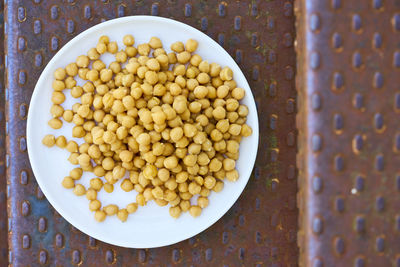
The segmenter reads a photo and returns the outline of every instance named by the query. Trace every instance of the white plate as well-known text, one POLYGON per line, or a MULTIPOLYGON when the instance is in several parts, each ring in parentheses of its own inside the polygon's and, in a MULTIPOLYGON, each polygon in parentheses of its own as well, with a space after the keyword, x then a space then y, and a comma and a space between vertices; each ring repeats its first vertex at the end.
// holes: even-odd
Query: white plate
MULTIPOLYGON (((135 248, 143 248, 158 247, 173 244, 191 237, 203 231, 222 217, 235 202, 240 195, 248 181, 255 161, 258 144, 258 123, 257 112, 254 99, 245 77, 235 62, 223 48, 205 34, 185 24, 165 18, 148 16, 131 16, 108 21, 95 26, 83 32, 66 44, 50 61, 39 78, 32 96, 28 115, 27 130, 28 151, 31 165, 37 181, 44 194, 55 209, 70 223, 83 232, 99 240, 119 246, 135 248), (246 90, 246 96, 243 101, 249 108, 249 114, 247 122, 253 129, 253 134, 249 137, 244 139, 240 146, 240 158, 236 164, 241 178, 235 182, 225 182, 225 186, 222 192, 218 193, 213 192, 209 198, 210 204, 198 218, 193 218, 187 213, 182 214, 179 219, 170 218, 168 206, 159 208, 153 201, 144 207, 140 207, 136 213, 130 215, 126 223, 121 223, 115 216, 107 218, 104 223, 97 223, 92 212, 88 208, 88 200, 84 197, 77 197, 69 190, 64 189, 61 185, 62 180, 74 166, 67 161, 69 153, 56 147, 48 148, 41 144, 41 140, 46 134, 63 135, 69 140, 73 139, 71 135, 72 125, 65 122, 61 130, 54 130, 49 127, 47 121, 52 118, 50 114, 53 73, 57 67, 64 67, 69 63, 75 61, 76 57, 87 52, 91 47, 95 47, 99 37, 103 35, 107 35, 122 47, 122 37, 127 34, 132 34, 135 39, 135 45, 149 41, 150 37, 155 36, 159 37, 168 51, 171 44, 176 41, 186 42, 189 38, 197 40, 199 44, 197 53, 210 62, 215 62, 223 66, 228 66, 234 71, 234 78, 238 85, 246 90)), ((122 207, 131 202, 135 202, 136 192, 126 193, 120 189, 120 183, 116 183, 112 194, 108 194, 103 191, 99 194, 99 200, 105 205, 114 203, 122 207)), ((67 100, 62 106, 70 108, 73 102, 70 92, 66 92, 67 100)), ((85 172, 81 182, 87 187, 89 183, 89 179, 95 177, 85 172)), ((101 57, 107 63, 111 62, 111 57, 101 57)))

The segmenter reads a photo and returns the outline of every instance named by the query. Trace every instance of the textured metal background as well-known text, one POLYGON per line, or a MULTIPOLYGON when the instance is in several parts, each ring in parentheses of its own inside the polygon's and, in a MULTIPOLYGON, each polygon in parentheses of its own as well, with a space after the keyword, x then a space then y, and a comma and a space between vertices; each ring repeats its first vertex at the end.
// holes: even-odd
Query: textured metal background
POLYGON ((295 54, 293 44, 295 36, 293 6, 293 1, 203 1, 181 0, 155 1, 82 1, 66 0, 60 1, 21 0, 6 2, 5 11, 7 79, 7 154, 8 200, 10 260, 12 266, 32 265, 61 266, 77 265, 160 266, 296 266, 298 255, 296 243, 297 223, 296 194, 296 129, 295 125, 296 93, 294 81, 295 69, 295 54), (240 199, 220 221, 204 232, 190 239, 169 247, 144 250, 125 249, 105 244, 87 236, 72 227, 53 210, 40 191, 30 168, 26 148, 25 129, 28 106, 33 88, 43 68, 58 49, 81 31, 104 20, 135 14, 157 15, 176 19, 200 29, 217 41, 236 59, 250 83, 257 102, 260 118, 261 142, 253 176, 240 199))
POLYGON ((331 0, 327 1, 313 0, 296 1, 298 40, 298 62, 299 114, 298 118, 300 151, 298 157, 300 190, 299 195, 300 221, 299 241, 300 248, 300 265, 305 266, 400 266, 400 106, 400 0, 387 1, 379 0, 365 1, 353 0, 349 1, 331 0))
MULTIPOLYGON (((6 185, 5 160, 6 149, 5 144, 5 119, 4 86, 4 75, 0 75, 0 266, 7 264, 8 247, 7 236, 7 208, 6 185)), ((3 74, 4 72, 4 32, 3 1, 1 1, 0 4, 0 73, 3 74)))

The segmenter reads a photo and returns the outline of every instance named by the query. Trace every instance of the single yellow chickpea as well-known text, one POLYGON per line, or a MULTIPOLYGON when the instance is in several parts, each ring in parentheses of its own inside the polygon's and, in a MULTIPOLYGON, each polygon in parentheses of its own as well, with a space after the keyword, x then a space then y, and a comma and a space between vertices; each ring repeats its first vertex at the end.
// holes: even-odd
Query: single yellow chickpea
POLYGON ((103 211, 97 210, 94 215, 96 221, 101 222, 103 222, 106 218, 107 214, 103 211))
POLYGON ((75 77, 78 73, 78 67, 76 63, 71 63, 67 65, 65 69, 66 70, 66 74, 73 77, 74 75, 75 77))
POLYGON ((200 208, 204 209, 205 208, 209 205, 209 201, 207 197, 199 197, 197 200, 197 204, 200 208))
POLYGON ((191 53, 197 50, 198 46, 198 42, 197 41, 192 39, 188 39, 186 43, 186 46, 185 47, 187 51, 191 53))
POLYGON ((220 170, 222 166, 222 162, 216 158, 213 158, 210 162, 209 167, 210 171, 215 172, 219 171, 220 170))
POLYGON ((76 62, 77 66, 81 68, 87 68, 89 65, 90 61, 89 57, 88 57, 84 55, 81 55, 77 57, 76 62))
POLYGON ((151 37, 150 41, 149 42, 150 47, 153 49, 163 48, 161 47, 163 46, 161 40, 157 37, 151 37))
POLYGON ((130 57, 135 57, 137 54, 137 49, 138 48, 134 47, 128 46, 130 47, 126 47, 125 51, 129 58, 130 57))
POLYGON ((86 191, 85 187, 81 184, 76 184, 73 190, 73 193, 78 196, 81 196, 85 194, 86 192, 86 191))
POLYGON ((65 96, 62 92, 54 91, 52 94, 52 95, 51 99, 54 104, 62 104, 65 100, 65 96))
POLYGON ((218 77, 221 71, 221 66, 219 64, 215 63, 211 63, 210 66, 210 73, 209 73, 211 77, 218 77))
POLYGON ((58 80, 54 80, 52 84, 53 89, 56 91, 61 91, 65 89, 66 87, 65 83, 62 81, 58 80))
POLYGON ((46 135, 42 140, 42 143, 47 146, 50 147, 54 146, 54 145, 56 141, 55 137, 53 136, 55 135, 51 135, 50 134, 46 135))
POLYGON ((58 80, 64 80, 66 76, 66 72, 65 69, 61 68, 57 68, 54 73, 54 78, 58 80))
POLYGON ((218 192, 222 191, 223 187, 224 187, 224 183, 221 181, 217 181, 215 185, 212 189, 214 191, 218 193, 218 192))
POLYGON ((201 84, 207 84, 210 80, 210 76, 206 73, 202 72, 198 74, 196 80, 197 78, 197 81, 201 84))
POLYGON ((175 52, 179 53, 184 51, 184 44, 181 42, 176 42, 171 45, 171 50, 175 52))
POLYGON ((103 186, 103 181, 99 178, 92 178, 90 181, 90 187, 97 191, 101 190, 101 189, 103 186))
POLYGON ((245 92, 243 88, 236 88, 232 90, 232 97, 238 100, 240 100, 244 98, 245 94, 245 92))
POLYGON ((134 44, 135 40, 133 36, 129 34, 127 36, 126 34, 123 38, 123 44, 126 46, 132 46, 134 44))
POLYGON ((91 200, 89 204, 89 209, 92 211, 98 211, 101 207, 101 202, 99 200, 95 199, 93 200, 91 200))
POLYGON ((128 58, 127 57, 127 53, 126 55, 125 51, 120 51, 116 53, 115 58, 117 62, 124 63, 126 62, 128 58))
POLYGON ((184 157, 183 161, 186 166, 192 167, 196 164, 197 160, 197 155, 189 154, 184 157))
POLYGON ((100 42, 96 45, 96 49, 99 54, 105 54, 103 53, 107 52, 107 45, 104 43, 100 43, 100 42))
POLYGON ((97 191, 95 189, 91 188, 89 188, 86 192, 86 198, 89 200, 95 200, 97 197, 97 191))
POLYGON ((97 80, 98 80, 99 76, 99 72, 97 70, 93 69, 91 70, 89 70, 86 75, 87 79, 93 82, 97 80))
POLYGON ((232 124, 229 126, 229 130, 228 131, 231 135, 236 136, 240 135, 242 126, 238 124, 232 124))
POLYGON ((104 190, 108 193, 112 193, 114 189, 114 186, 113 185, 109 183, 105 183, 104 186, 104 190))
POLYGON ((115 42, 111 42, 107 44, 107 50, 109 53, 113 54, 117 53, 118 49, 118 45, 117 42, 113 41, 115 42))
POLYGON ((225 158, 223 161, 223 167, 225 171, 231 171, 235 169, 235 161, 233 159, 225 158))
POLYGON ((158 81, 158 76, 156 72, 152 71, 149 71, 145 72, 145 80, 151 85, 153 85, 157 83, 158 81))
POLYGON ((219 106, 217 107, 213 110, 212 111, 212 116, 217 120, 221 120, 225 118, 226 116, 226 111, 223 107, 219 106))
POLYGON ((179 206, 183 212, 185 212, 189 210, 190 208, 190 201, 186 200, 184 200, 180 202, 179 205, 179 206))
POLYGON ((158 186, 155 187, 155 188, 151 190, 151 192, 154 198, 157 199, 162 199, 164 197, 164 193, 162 189, 158 186))
POLYGON ((106 206, 103 209, 105 213, 109 216, 113 216, 113 215, 117 214, 118 210, 118 206, 114 204, 110 204, 106 206))
POLYGON ((127 219, 129 214, 127 210, 125 209, 121 209, 117 212, 117 216, 118 218, 121 222, 125 222, 127 219))
POLYGON ((74 87, 74 85, 75 87, 77 83, 76 80, 72 77, 67 77, 65 80, 65 84, 66 88, 70 89, 74 87))
POLYGON ((57 118, 54 118, 50 120, 49 119, 48 124, 49 126, 54 129, 59 129, 61 128, 63 124, 61 120, 57 118))
POLYGON ((177 54, 177 61, 182 64, 187 64, 185 63, 189 62, 190 58, 191 58, 191 54, 188 51, 184 51, 177 54))
POLYGON ((62 182, 62 186, 67 189, 71 189, 74 188, 75 184, 74 180, 70 177, 68 176, 64 178, 62 182))
POLYGON ((95 60, 99 59, 100 55, 97 51, 96 48, 91 48, 88 52, 87 54, 90 60, 95 60))
POLYGON ((145 43, 143 44, 138 45, 137 49, 139 54, 143 56, 148 56, 150 52, 151 48, 149 44, 145 43))
POLYGON ((126 210, 127 210, 129 214, 131 214, 136 212, 138 208, 138 204, 136 203, 131 203, 127 205, 126 210))
POLYGON ((78 158, 79 154, 77 153, 71 153, 68 159, 68 160, 71 164, 76 165, 78 164, 77 156, 78 158))
POLYGON ((102 162, 102 167, 106 170, 111 170, 113 169, 115 164, 113 159, 109 157, 105 157, 102 162))
POLYGON ((207 96, 208 92, 208 88, 204 86, 197 86, 194 90, 194 94, 196 98, 201 99, 205 98, 207 96))
POLYGON ((202 209, 198 206, 191 206, 189 210, 189 212, 192 217, 196 217, 200 216, 200 215, 202 211, 202 209))
POLYGON ((229 67, 225 67, 221 70, 220 74, 220 78, 224 81, 227 81, 232 80, 233 76, 233 72, 229 67))
POLYGON ((181 208, 178 206, 174 206, 176 207, 170 207, 169 209, 169 213, 171 217, 175 218, 175 219, 180 217, 181 213, 181 208))
POLYGON ((60 136, 56 138, 55 143, 58 147, 63 148, 65 148, 67 146, 67 142, 65 137, 64 136, 60 136))
POLYGON ((243 135, 241 136, 247 137, 251 135, 252 133, 252 128, 246 124, 242 125, 242 126, 240 134, 243 135))
POLYGON ((188 187, 188 192, 192 194, 193 195, 199 194, 201 190, 201 186, 199 185, 195 182, 191 182, 188 187))
POLYGON ((239 176, 239 174, 237 170, 235 168, 234 170, 228 171, 226 173, 226 177, 228 180, 233 182, 238 180, 239 176))

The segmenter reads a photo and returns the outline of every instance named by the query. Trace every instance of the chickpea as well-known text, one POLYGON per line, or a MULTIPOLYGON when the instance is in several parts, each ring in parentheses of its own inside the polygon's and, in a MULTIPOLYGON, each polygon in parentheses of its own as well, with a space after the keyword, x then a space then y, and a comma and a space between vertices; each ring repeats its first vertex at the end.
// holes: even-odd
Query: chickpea
POLYGON ((178 164, 178 159, 174 156, 169 156, 171 157, 167 157, 164 161, 164 167, 168 169, 172 169, 176 167, 178 164))
POLYGON ((113 54, 117 53, 118 49, 118 45, 117 42, 111 42, 107 44, 107 51, 112 54, 113 54))
POLYGON ((209 201, 207 197, 199 197, 197 200, 197 204, 200 208, 204 209, 205 208, 209 205, 209 201))
POLYGON ((62 186, 67 189, 71 189, 74 188, 75 184, 74 180, 70 177, 68 176, 64 178, 62 182, 62 186))
POLYGON ((195 182, 191 182, 188 187, 189 194, 190 192, 193 195, 199 194, 201 190, 201 186, 199 185, 195 182))
POLYGON ((194 90, 194 94, 196 98, 201 99, 205 98, 207 96, 208 92, 208 88, 204 86, 197 86, 194 90))
POLYGON ((49 126, 54 129, 59 129, 61 128, 63 124, 61 120, 57 118, 54 118, 50 120, 49 119, 48 124, 49 126))
POLYGON ((177 61, 182 64, 187 64, 185 63, 189 62, 190 58, 191 58, 191 54, 189 52, 185 51, 178 53, 177 56, 177 61))
POLYGON ((240 134, 241 132, 241 130, 242 126, 238 124, 232 124, 229 126, 229 130, 228 131, 231 135, 236 136, 240 134))
POLYGON ((224 108, 220 106, 216 107, 212 112, 212 116, 217 120, 221 120, 225 118, 226 116, 226 112, 224 108))
POLYGON ((114 189, 114 186, 113 185, 109 183, 105 183, 104 186, 104 190, 108 193, 112 193, 114 189))
POLYGON ((81 196, 85 194, 86 192, 86 190, 84 186, 80 184, 76 184, 73 190, 73 193, 78 196, 81 196))
POLYGON ((77 57, 76 62, 77 66, 81 68, 86 68, 88 67, 90 62, 89 57, 85 56, 86 55, 82 55, 77 57))
POLYGON ((67 142, 65 137, 64 136, 60 136, 56 138, 55 143, 58 147, 63 148, 65 148, 67 146, 67 142))
POLYGON ((223 187, 224 187, 224 183, 221 181, 217 181, 215 185, 212 189, 213 191, 218 192, 222 191, 223 187))
POLYGON ((241 130, 240 134, 245 137, 247 137, 251 135, 252 134, 252 130, 251 127, 246 124, 244 124, 241 129, 241 130))
POLYGON ((51 99, 54 104, 62 104, 65 100, 65 95, 61 92, 55 91, 52 93, 52 97, 51 99))
POLYGON ((103 181, 99 178, 94 178, 90 180, 90 187, 97 191, 101 190, 101 189, 103 186, 103 181))
POLYGON ((106 218, 107 214, 103 211, 97 210, 95 213, 95 220, 99 222, 103 222, 106 218))
POLYGON ((131 214, 136 212, 138 208, 138 204, 136 203, 131 203, 127 205, 126 210, 127 210, 129 214, 131 214))
POLYGON ((55 135, 51 135, 50 134, 46 135, 42 140, 42 143, 47 146, 50 147, 54 146, 55 142, 56 144, 56 140, 54 136, 55 135))
POLYGON ((145 56, 149 55, 151 48, 149 44, 145 43, 143 44, 138 45, 137 49, 139 54, 143 56, 145 56))
POLYGON ((80 155, 77 153, 71 153, 68 159, 68 162, 69 160, 71 164, 77 165, 78 163, 77 157, 80 155))
POLYGON ((126 46, 132 46, 134 44, 135 40, 133 36, 129 34, 127 36, 126 34, 123 38, 123 44, 126 46))
POLYGON ((109 216, 113 216, 113 215, 117 214, 118 210, 118 206, 114 204, 110 204, 106 206, 103 209, 105 213, 109 216))
POLYGON ((197 41, 192 39, 188 39, 186 43, 186 47, 185 45, 187 51, 191 53, 197 50, 198 46, 198 42, 197 41))
POLYGON ((117 212, 117 216, 120 221, 125 222, 127 220, 129 212, 128 214, 128 211, 126 209, 122 209, 117 212))
POLYGON ((202 211, 202 209, 198 206, 191 206, 189 210, 189 212, 192 217, 196 217, 200 216, 200 215, 202 211))
POLYGON ((220 77, 223 81, 227 81, 232 80, 233 76, 233 74, 232 70, 228 67, 224 67, 221 71, 219 77, 220 75, 220 77))
POLYGON ((171 45, 171 50, 175 52, 179 53, 184 51, 184 44, 181 42, 176 42, 171 45))
POLYGON ((62 81, 58 80, 54 80, 52 84, 53 89, 56 91, 63 91, 66 87, 65 83, 62 81))
POLYGON ((91 200, 89 204, 89 209, 92 211, 98 211, 101 207, 101 202, 99 200, 95 199, 96 200, 91 200))
POLYGON ((177 218, 179 218, 181 214, 181 208, 178 206, 174 206, 176 207, 170 207, 169 210, 170 216, 176 219, 177 218))
POLYGON ((86 197, 88 200, 92 200, 91 201, 96 199, 97 197, 97 191, 95 189, 91 188, 89 188, 86 192, 86 197))

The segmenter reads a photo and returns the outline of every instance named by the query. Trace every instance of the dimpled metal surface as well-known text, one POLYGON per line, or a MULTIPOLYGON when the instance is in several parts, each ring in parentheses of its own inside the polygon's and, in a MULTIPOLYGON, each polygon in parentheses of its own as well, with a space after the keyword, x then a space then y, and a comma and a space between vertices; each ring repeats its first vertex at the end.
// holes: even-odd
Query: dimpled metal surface
POLYGON ((297 44, 298 73, 296 82, 299 89, 299 110, 297 123, 299 128, 299 152, 298 156, 299 182, 298 206, 300 211, 299 244, 301 266, 400 266, 400 171, 399 167, 400 137, 400 125, 399 121, 400 103, 399 77, 400 65, 400 0, 386 1, 380 0, 358 1, 331 0, 327 1, 303 0, 296 2, 297 28, 298 39, 297 44))
MULTIPOLYGON (((8 258, 7 225, 7 214, 6 173, 6 162, 5 131, 5 101, 4 94, 5 90, 4 81, 4 75, 0 75, 0 265, 7 264, 8 258)), ((0 2, 0 40, 4 40, 4 29, 3 2, 0 2)), ((4 42, 0 42, 0 73, 4 73, 4 42)))
POLYGON ((11 266, 75 266, 102 266, 106 265, 123 266, 296 266, 298 255, 296 243, 297 223, 296 194, 296 137, 295 114, 296 108, 295 69, 293 1, 197 1, 191 0, 143 1, 79 1, 75 0, 53 1, 36 0, 26 1, 6 1, 5 9, 7 80, 7 153, 8 161, 7 176, 9 185, 8 204, 9 226, 8 238, 10 247, 9 258, 11 266), (224 217, 206 231, 194 237, 171 246, 153 249, 125 249, 100 242, 80 232, 69 224, 51 207, 38 187, 30 168, 26 147, 26 117, 32 90, 44 66, 61 47, 80 32, 103 21, 118 17, 138 14, 161 16, 176 19, 200 29, 222 45, 238 63, 248 80, 255 96, 260 117, 260 148, 253 174, 242 196, 224 217))

